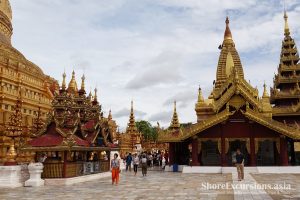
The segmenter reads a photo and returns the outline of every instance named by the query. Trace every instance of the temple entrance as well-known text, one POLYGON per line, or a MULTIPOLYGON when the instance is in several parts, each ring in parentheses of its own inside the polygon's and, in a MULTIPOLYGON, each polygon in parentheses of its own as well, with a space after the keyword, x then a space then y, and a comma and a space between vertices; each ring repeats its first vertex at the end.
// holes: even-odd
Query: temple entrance
POLYGON ((249 156, 246 145, 246 141, 236 140, 232 141, 229 141, 229 148, 227 154, 227 161, 228 166, 233 166, 234 164, 232 163, 237 161, 235 161, 236 151, 238 149, 240 149, 241 153, 243 154, 245 158, 244 163, 246 165, 248 164, 248 160, 249 156))
POLYGON ((218 142, 216 141, 209 140, 207 141, 202 141, 201 148, 202 151, 201 156, 201 164, 205 166, 216 166, 221 164, 220 159, 220 153, 218 149, 218 142))
POLYGON ((271 140, 266 140, 259 142, 259 146, 257 154, 257 165, 260 166, 271 166, 276 165, 276 152, 274 151, 278 151, 276 149, 276 142, 271 140))

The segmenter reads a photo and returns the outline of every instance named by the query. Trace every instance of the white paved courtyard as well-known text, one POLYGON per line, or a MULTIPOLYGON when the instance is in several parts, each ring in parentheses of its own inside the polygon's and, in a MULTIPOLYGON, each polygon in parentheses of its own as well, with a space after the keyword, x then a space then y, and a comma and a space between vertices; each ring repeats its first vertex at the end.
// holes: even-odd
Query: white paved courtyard
POLYGON ((43 200, 48 200, 57 199, 61 200, 86 199, 135 199, 200 199, 206 200, 213 199, 223 200, 236 199, 259 199, 263 200, 268 199, 300 199, 300 175, 285 174, 285 175, 257 175, 246 174, 246 180, 241 182, 236 181, 235 174, 186 174, 154 171, 150 171, 147 177, 142 177, 140 173, 135 177, 132 172, 122 172, 121 177, 121 183, 117 186, 112 186, 110 178, 104 178, 99 180, 68 186, 47 186, 34 188, 0 189, 0 200, 7 200, 17 199, 28 200, 34 199, 43 200), (262 184, 282 184, 284 181, 291 186, 291 190, 269 190, 248 188, 233 188, 239 185, 262 184), (223 185, 233 186, 234 187, 222 188, 223 185))

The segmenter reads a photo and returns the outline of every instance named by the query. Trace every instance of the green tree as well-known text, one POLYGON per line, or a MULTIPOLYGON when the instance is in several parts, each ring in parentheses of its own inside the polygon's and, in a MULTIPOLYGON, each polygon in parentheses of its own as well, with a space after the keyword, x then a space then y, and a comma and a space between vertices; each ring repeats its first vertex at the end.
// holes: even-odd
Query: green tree
POLYGON ((146 141, 156 141, 158 133, 157 134, 157 129, 151 125, 151 123, 147 121, 143 120, 139 121, 137 121, 136 124, 138 131, 142 133, 143 136, 146 141))

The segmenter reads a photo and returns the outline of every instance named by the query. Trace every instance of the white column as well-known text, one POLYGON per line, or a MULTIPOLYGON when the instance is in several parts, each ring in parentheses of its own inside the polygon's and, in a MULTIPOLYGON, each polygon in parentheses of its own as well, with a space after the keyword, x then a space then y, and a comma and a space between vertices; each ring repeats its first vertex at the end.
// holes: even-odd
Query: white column
POLYGON ((41 179, 41 174, 43 171, 44 166, 43 165, 42 163, 30 163, 28 167, 29 172, 30 176, 30 179, 25 182, 25 186, 34 187, 42 186, 44 185, 44 181, 45 180, 41 179))

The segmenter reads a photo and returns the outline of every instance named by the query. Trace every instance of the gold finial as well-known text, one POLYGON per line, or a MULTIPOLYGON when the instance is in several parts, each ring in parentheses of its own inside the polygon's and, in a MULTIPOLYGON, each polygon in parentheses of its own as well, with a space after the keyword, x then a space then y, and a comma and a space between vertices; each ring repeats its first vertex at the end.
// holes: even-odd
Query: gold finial
POLYGON ((226 27, 224 35, 224 40, 228 40, 226 39, 232 40, 232 36, 231 31, 229 25, 229 19, 227 15, 226 19, 225 24, 226 22, 226 27))
POLYGON ((82 79, 81 77, 82 81, 81 86, 81 90, 84 91, 85 89, 85 75, 83 73, 82 79))
POLYGON ((112 120, 112 116, 111 109, 109 111, 108 119, 109 121, 112 120))
POLYGON ((285 36, 289 36, 290 35, 290 31, 288 23, 288 16, 285 8, 284 10, 284 18, 285 22, 284 33, 285 36))
POLYGON ((269 98, 269 95, 267 91, 267 86, 265 82, 264 81, 264 86, 263 84, 264 87, 264 89, 263 96, 261 97, 265 98, 269 98))
POLYGON ((204 102, 204 98, 202 94, 202 90, 200 86, 199 85, 198 98, 198 102, 204 102))
POLYGON ((88 100, 91 101, 92 101, 92 93, 91 88, 88 96, 88 100))
POLYGON ((97 91, 98 91, 96 87, 94 90, 94 101, 97 102, 98 101, 97 98, 97 91))
POLYGON ((176 101, 174 101, 174 112, 176 112, 176 106, 177 108, 176 104, 176 101))
POLYGON ((66 88, 66 74, 64 71, 63 75, 62 88, 62 90, 65 90, 66 88))

